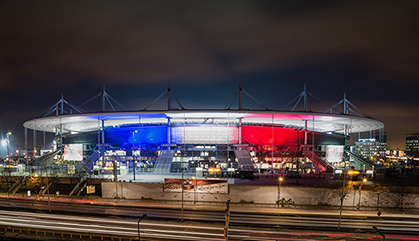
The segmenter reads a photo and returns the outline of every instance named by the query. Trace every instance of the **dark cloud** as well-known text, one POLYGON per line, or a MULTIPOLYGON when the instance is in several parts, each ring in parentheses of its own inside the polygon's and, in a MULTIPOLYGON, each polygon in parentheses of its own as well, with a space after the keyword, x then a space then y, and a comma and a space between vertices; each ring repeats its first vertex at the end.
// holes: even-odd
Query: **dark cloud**
POLYGON ((0 2, 0 43, 3 48, 0 55, 0 97, 2 129, 11 128, 4 122, 21 122, 26 119, 32 118, 59 99, 61 93, 76 104, 80 104, 101 90, 102 84, 128 107, 141 109, 163 90, 170 79, 179 88, 177 97, 192 107, 224 107, 232 96, 239 80, 259 99, 271 108, 280 108, 302 90, 303 84, 307 84, 312 93, 324 100, 326 106, 338 101, 345 91, 351 100, 359 101, 361 109, 370 107, 367 101, 374 101, 371 115, 385 122, 390 141, 400 147, 405 133, 418 131, 407 111, 417 105, 416 91, 419 87, 419 50, 416 46, 419 39, 417 8, 419 4, 415 1, 250 1, 241 1, 6 1, 0 2), (398 109, 399 104, 407 109, 396 120, 389 107, 398 109), (9 118, 12 111, 21 111, 20 118, 9 118), (397 105, 383 104, 397 101, 397 105), (405 127, 399 130, 396 125, 405 127))

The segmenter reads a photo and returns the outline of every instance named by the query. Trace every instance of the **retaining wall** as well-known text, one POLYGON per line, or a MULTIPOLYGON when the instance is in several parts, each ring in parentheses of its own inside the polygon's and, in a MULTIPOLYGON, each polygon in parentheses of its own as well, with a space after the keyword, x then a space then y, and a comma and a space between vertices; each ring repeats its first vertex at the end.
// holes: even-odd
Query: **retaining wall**
MULTIPOLYGON (((229 185, 228 193, 224 194, 220 193, 206 193, 184 192, 184 201, 215 202, 224 202, 228 200, 234 202, 268 204, 275 204, 278 199, 278 186, 263 186, 241 185, 229 185)), ((116 198, 133 199, 138 200, 138 199, 170 201, 182 201, 182 193, 163 192, 163 184, 155 183, 108 182, 102 182, 102 198, 109 199, 116 198)), ((281 187, 280 192, 280 199, 291 200, 299 205, 340 205, 340 198, 341 194, 339 190, 323 188, 289 187, 281 187)), ((360 200, 361 206, 368 207, 377 207, 377 195, 369 191, 361 191, 361 200, 358 191, 351 190, 345 197, 344 202, 344 206, 357 206, 360 200)), ((398 194, 380 194, 380 207, 391 207, 395 205, 394 200, 398 194)), ((404 200, 410 203, 409 208, 419 208, 419 199, 418 195, 405 195, 404 200)))

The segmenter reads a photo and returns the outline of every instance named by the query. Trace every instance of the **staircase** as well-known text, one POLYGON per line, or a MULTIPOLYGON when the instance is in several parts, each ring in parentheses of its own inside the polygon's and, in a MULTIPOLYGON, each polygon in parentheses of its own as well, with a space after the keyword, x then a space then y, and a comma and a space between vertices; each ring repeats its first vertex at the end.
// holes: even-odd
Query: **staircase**
POLYGON ((26 180, 26 177, 23 177, 19 178, 19 180, 15 182, 13 186, 8 190, 8 193, 13 195, 14 194, 18 191, 20 187, 24 185, 26 180))
POLYGON ((358 168, 360 170, 364 169, 365 166, 365 169, 372 169, 372 168, 374 165, 374 163, 358 154, 350 151, 349 150, 345 150, 348 155, 352 157, 352 160, 354 160, 355 164, 358 168))
POLYGON ((61 152, 61 150, 59 150, 45 154, 37 159, 34 160, 29 163, 32 166, 45 166, 45 162, 49 161, 51 159, 56 155, 60 154, 61 152))
POLYGON ((71 191, 69 194, 69 196, 79 196, 80 194, 84 189, 87 185, 87 177, 82 177, 80 180, 71 191))
POLYGON ((101 152, 97 150, 93 150, 80 162, 76 165, 75 170, 76 173, 90 173, 93 165, 99 158, 103 156, 103 152, 101 152))
POLYGON ((240 168, 239 169, 240 171, 251 172, 256 172, 257 170, 257 168, 248 150, 246 149, 244 150, 235 150, 234 152, 240 164, 240 168))
POLYGON ((312 162, 313 163, 316 170, 316 171, 323 172, 334 172, 334 167, 331 165, 325 160, 323 158, 318 152, 309 150, 303 150, 303 152, 307 158, 309 158, 312 162))
POLYGON ((155 173, 169 173, 175 151, 171 150, 162 150, 160 153, 160 154, 157 159, 156 165, 153 171, 155 173))
POLYGON ((52 185, 52 181, 49 181, 48 183, 48 187, 47 185, 44 189, 41 190, 39 194, 42 195, 44 195, 47 191, 52 185))

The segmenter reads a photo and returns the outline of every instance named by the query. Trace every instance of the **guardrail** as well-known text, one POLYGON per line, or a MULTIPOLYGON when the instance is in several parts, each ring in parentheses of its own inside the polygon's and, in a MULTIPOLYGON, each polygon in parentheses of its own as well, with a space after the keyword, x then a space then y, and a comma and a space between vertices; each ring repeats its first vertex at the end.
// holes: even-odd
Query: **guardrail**
POLYGON ((4 226, 0 226, 0 231, 3 237, 23 239, 28 239, 33 238, 33 235, 47 237, 54 237, 65 240, 67 238, 81 240, 112 240, 123 241, 127 240, 129 241, 138 240, 138 237, 116 236, 112 235, 100 234, 91 234, 72 232, 57 231, 51 230, 36 229, 17 227, 4 226))

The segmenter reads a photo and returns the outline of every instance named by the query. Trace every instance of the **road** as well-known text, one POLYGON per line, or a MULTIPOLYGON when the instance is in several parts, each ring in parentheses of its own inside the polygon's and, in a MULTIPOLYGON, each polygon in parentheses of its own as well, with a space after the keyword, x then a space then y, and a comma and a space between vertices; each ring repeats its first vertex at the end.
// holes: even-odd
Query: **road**
MULTIPOLYGON (((216 207, 213 211, 189 210, 184 210, 184 222, 180 222, 181 210, 162 207, 142 207, 100 205, 80 203, 73 203, 51 202, 51 208, 54 214, 44 213, 36 213, 24 211, 15 211, 27 209, 48 211, 47 202, 41 201, 14 199, 15 200, 0 199, 0 205, 4 208, 9 207, 8 210, 0 210, 0 225, 20 227, 43 230, 49 230, 95 234, 104 234, 117 236, 134 237, 138 236, 137 219, 146 213, 148 217, 141 222, 141 236, 145 238, 167 240, 223 240, 225 214, 216 207), (80 215, 69 215, 78 213, 80 215)), ((382 240, 381 236, 373 230, 371 226, 377 226, 386 236, 386 240, 419 240, 419 220, 414 219, 408 220, 386 219, 362 219, 346 218, 342 219, 341 232, 336 230, 338 219, 334 216, 321 216, 279 215, 255 213, 232 212, 230 220, 229 239, 234 240, 362 240, 382 240)))

